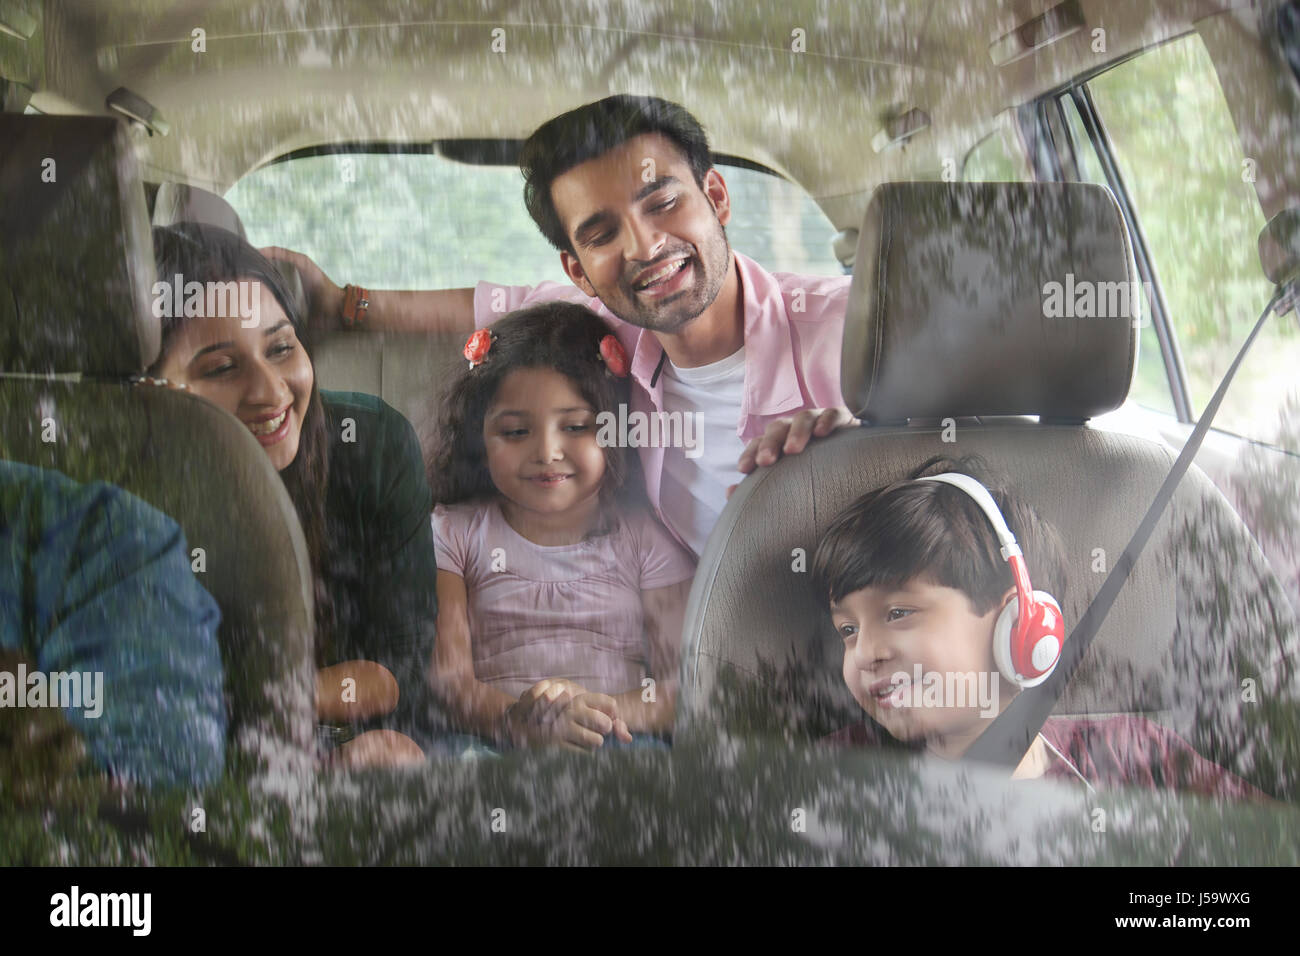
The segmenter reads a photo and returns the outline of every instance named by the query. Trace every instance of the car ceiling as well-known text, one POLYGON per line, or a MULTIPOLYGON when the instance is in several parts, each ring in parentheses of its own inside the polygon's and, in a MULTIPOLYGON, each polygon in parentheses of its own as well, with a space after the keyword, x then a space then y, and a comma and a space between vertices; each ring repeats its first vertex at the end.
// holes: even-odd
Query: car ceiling
POLYGON ((542 119, 613 92, 653 93, 684 103, 709 130, 714 149, 768 165, 800 183, 839 225, 857 220, 870 188, 889 178, 937 178, 944 157, 960 157, 990 129, 997 114, 1084 72, 1182 32, 1224 6, 1207 0, 1080 0, 1087 27, 1013 64, 995 67, 988 52, 991 42, 1052 6, 1055 0, 912 0, 770 0, 700 3, 689 0, 486 0, 250 3, 233 0, 44 0, 43 17, 31 66, 34 107, 53 113, 103 113, 106 94, 123 85, 152 103, 172 126, 168 136, 139 137, 138 148, 147 179, 187 181, 222 193, 247 172, 295 148, 347 141, 525 137, 542 119), (887 118, 915 106, 930 114, 933 125, 904 146, 877 155, 869 144, 887 118), (1091 30, 1106 30, 1106 53, 1093 53, 1091 30), (204 29, 206 52, 193 52, 191 30, 204 29), (791 52, 797 30, 803 30, 804 52, 791 52))

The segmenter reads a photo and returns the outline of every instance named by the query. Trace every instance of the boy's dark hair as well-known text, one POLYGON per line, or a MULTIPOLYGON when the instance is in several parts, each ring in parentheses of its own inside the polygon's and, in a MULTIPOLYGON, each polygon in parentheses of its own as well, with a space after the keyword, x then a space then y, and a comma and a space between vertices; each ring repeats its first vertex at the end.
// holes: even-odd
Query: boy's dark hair
POLYGON ((923 476, 952 472, 969 474, 986 486, 1023 550, 1033 588, 1049 592, 1064 606, 1067 578, 1063 544, 1056 530, 1023 501, 982 477, 988 471, 977 455, 959 459, 932 457, 903 480, 865 494, 834 519, 816 550, 810 579, 819 602, 838 602, 850 593, 868 587, 897 587, 918 576, 965 593, 975 614, 982 616, 995 608, 1014 581, 988 517, 969 494, 945 483, 915 480, 923 476))
POLYGON ((643 134, 658 133, 670 139, 681 151, 690 166, 697 185, 703 188, 704 178, 713 165, 706 133, 698 121, 681 105, 656 97, 619 94, 577 108, 547 121, 532 134, 521 149, 520 165, 525 181, 524 198, 527 209, 545 237, 558 251, 574 253, 571 241, 557 214, 551 195, 551 185, 558 176, 587 161, 601 156, 630 139, 643 134))
MULTIPOLYGON (((603 321, 585 306, 564 302, 547 302, 511 313, 487 327, 496 336, 484 361, 472 369, 466 365, 447 385, 438 402, 432 431, 427 437, 427 471, 434 503, 449 504, 496 495, 497 491, 489 472, 483 435, 484 419, 502 382, 514 370, 536 368, 555 370, 570 380, 580 395, 599 413, 605 411, 615 413, 630 400, 628 381, 609 374, 600 353, 601 338, 612 333, 603 321)), ((613 444, 603 447, 606 468, 600 494, 606 517, 614 515, 621 499, 639 489, 639 472, 627 450, 613 444)))

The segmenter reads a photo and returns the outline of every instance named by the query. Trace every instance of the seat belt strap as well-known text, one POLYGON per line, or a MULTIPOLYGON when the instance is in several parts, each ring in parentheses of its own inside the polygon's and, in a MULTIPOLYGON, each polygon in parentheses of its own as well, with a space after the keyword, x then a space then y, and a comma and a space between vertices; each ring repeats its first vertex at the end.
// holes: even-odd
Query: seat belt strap
POLYGON ((1239 367, 1270 314, 1281 302, 1289 306, 1290 282, 1278 287, 1224 377, 1128 544, 1065 643, 1056 670, 1042 685, 1017 696, 963 755, 963 759, 1002 765, 1012 769, 1019 765, 1034 738, 1048 719, 1122 589, 1162 515, 1171 501, 1178 484, 1189 468, 1239 367))

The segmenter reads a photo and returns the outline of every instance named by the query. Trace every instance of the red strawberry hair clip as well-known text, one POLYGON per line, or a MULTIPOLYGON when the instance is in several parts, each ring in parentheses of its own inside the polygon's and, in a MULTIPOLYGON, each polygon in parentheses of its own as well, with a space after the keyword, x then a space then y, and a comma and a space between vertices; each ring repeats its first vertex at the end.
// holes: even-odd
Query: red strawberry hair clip
POLYGON ((629 372, 630 364, 625 350, 615 335, 607 334, 601 340, 599 344, 600 357, 604 362, 608 372, 619 378, 626 378, 629 372))
POLYGON ((484 362, 494 340, 493 334, 488 329, 479 329, 470 335, 463 349, 463 354, 468 361, 471 369, 484 362))

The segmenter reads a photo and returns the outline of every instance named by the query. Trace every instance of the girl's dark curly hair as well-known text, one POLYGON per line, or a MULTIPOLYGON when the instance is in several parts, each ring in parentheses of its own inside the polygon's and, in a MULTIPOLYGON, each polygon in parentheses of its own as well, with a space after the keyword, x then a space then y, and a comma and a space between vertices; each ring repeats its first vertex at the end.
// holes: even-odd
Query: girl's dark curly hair
MULTIPOLYGON (((600 353, 600 342, 611 330, 595 313, 583 306, 564 302, 547 302, 511 313, 488 327, 495 337, 485 361, 471 369, 466 365, 446 386, 430 419, 434 424, 424 446, 430 450, 425 462, 434 502, 444 505, 494 496, 498 493, 490 477, 483 434, 484 420, 503 380, 516 369, 551 369, 565 376, 595 411, 615 413, 630 400, 628 381, 609 374, 600 353)), ((603 447, 606 467, 600 495, 606 530, 615 522, 621 507, 643 487, 634 454, 613 444, 603 447)))

